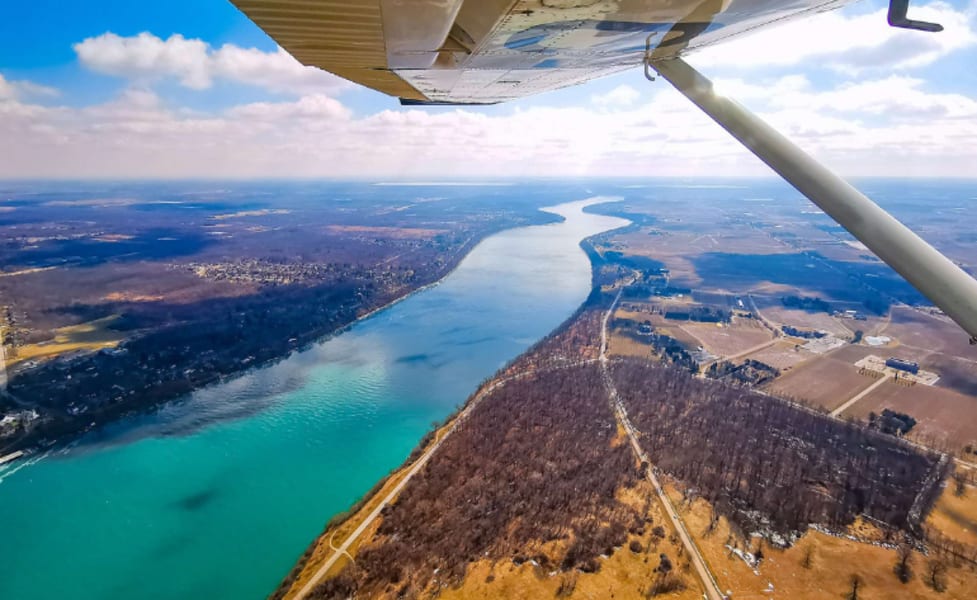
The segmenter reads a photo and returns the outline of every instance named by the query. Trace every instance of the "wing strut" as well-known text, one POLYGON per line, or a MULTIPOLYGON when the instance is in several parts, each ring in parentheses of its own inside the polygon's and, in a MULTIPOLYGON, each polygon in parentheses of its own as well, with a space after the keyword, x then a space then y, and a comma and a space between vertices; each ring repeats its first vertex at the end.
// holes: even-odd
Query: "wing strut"
POLYGON ((977 344, 977 281, 946 257, 860 192, 802 150, 769 125, 737 103, 716 93, 711 82, 679 57, 653 62, 651 66, 663 77, 776 172, 841 225, 938 306, 968 333, 972 344, 977 344))

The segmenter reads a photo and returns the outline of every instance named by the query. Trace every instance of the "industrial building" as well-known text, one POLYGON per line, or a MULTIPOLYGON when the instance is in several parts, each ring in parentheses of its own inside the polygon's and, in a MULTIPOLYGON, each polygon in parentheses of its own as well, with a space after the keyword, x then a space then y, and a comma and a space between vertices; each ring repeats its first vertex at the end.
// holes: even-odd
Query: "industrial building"
POLYGON ((919 373, 919 364, 915 362, 899 359, 894 357, 890 357, 885 361, 886 366, 899 370, 911 373, 915 375, 919 373))

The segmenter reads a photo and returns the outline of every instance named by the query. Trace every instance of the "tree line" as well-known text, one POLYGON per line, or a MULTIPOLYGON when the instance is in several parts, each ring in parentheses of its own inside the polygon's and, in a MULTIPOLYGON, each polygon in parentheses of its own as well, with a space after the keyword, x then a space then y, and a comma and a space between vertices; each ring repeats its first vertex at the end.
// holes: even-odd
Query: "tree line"
POLYGON ((925 453, 859 425, 839 421, 791 405, 779 399, 720 381, 695 379, 676 369, 636 359, 622 359, 611 366, 619 394, 640 434, 641 443, 655 465, 697 491, 732 522, 749 532, 770 528, 782 532, 802 531, 812 522, 842 528, 862 513, 897 528, 912 529, 918 525, 909 515, 915 504, 925 516, 947 473, 935 454, 925 453), (942 470, 933 478, 934 469, 942 470))
POLYGON ((532 560, 547 570, 598 571, 598 556, 611 554, 627 542, 629 532, 640 530, 645 518, 633 507, 615 499, 619 489, 636 485, 641 475, 628 444, 614 441, 617 434, 616 422, 602 386, 597 365, 590 365, 554 370, 510 382, 483 400, 402 492, 396 503, 385 508, 376 537, 357 552, 356 561, 315 590, 315 598, 376 597, 385 594, 400 597, 417 597, 432 586, 460 584, 470 563, 480 560, 511 560, 517 564, 532 560))

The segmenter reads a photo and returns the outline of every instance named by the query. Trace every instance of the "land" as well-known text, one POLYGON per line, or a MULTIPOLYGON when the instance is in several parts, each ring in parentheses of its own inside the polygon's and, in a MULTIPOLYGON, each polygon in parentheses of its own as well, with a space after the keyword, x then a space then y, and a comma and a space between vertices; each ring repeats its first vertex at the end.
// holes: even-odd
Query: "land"
MULTIPOLYGON (((735 186, 697 191, 696 211, 687 195, 673 195, 664 190, 630 195, 622 202, 590 207, 590 211, 632 218, 634 226, 593 240, 595 258, 624 271, 643 265, 642 285, 623 300, 612 326, 610 352, 635 356, 664 355, 694 371, 720 368, 731 376, 820 410, 831 411, 846 407, 838 416, 866 421, 887 408, 913 416, 917 425, 905 437, 965 457, 977 442, 977 396, 977 349, 954 323, 844 231, 802 199, 791 200, 776 189, 761 193, 763 186, 753 183, 734 193, 735 186), (905 387, 912 377, 880 383, 857 363, 872 355, 915 363, 929 380, 905 387), (731 320, 717 324, 668 317, 680 309, 729 311, 731 320), (735 193, 757 194, 752 200, 728 201, 735 193)), ((925 205, 927 209, 902 201, 894 190, 887 205, 968 271, 977 272, 977 258, 965 229, 976 225, 959 211, 956 197, 925 205)))
MULTIPOLYGON (((331 523, 275 594, 279 598, 400 597, 703 597, 845 597, 968 598, 977 581, 977 493, 974 489, 977 419, 967 418, 977 405, 977 354, 957 327, 858 244, 805 205, 767 206, 762 214, 706 197, 701 215, 658 191, 653 199, 636 197, 587 209, 630 219, 632 227, 592 238, 584 244, 594 267, 594 292, 576 316, 484 385, 464 409, 420 448, 391 481, 414 474, 400 489, 386 488, 381 511, 372 495, 347 521, 331 523), (343 553, 335 551, 353 525, 371 521, 343 553), (885 364, 889 358, 914 366, 918 374, 885 364), (630 445, 628 462, 619 450, 630 445)), ((955 225, 940 231, 935 242, 968 269, 975 267, 975 254, 958 240, 966 233, 955 225)))
MULTIPOLYGON (((952 322, 827 218, 787 192, 753 183, 747 192, 730 185, 673 194, 666 185, 587 210, 629 218, 632 226, 592 238, 583 245, 594 267, 594 291, 575 316, 479 388, 461 411, 424 439, 409 459, 346 514, 334 517, 275 593, 279 597, 702 597, 845 597, 858 581, 858 597, 965 598, 977 585, 977 488, 977 351, 952 322)), ((4 389, 0 397, 0 455, 70 440, 85 430, 179 398, 196 389, 284 356, 445 275, 477 241, 500 229, 552 219, 536 210, 541 203, 463 189, 405 190, 341 184, 297 186, 251 184, 235 191, 194 186, 170 189, 142 185, 38 190, 28 185, 2 190, 0 305, 4 389)), ((974 221, 936 193, 924 211, 897 204, 895 211, 972 273, 974 221)))
MULTIPOLYGON (((662 357, 617 357, 605 350, 616 305, 628 283, 607 284, 610 273, 596 273, 597 291, 571 320, 484 385, 462 411, 420 445, 413 458, 346 520, 331 524, 276 593, 277 598, 418 597, 479 598, 510 597, 723 597, 777 592, 785 597, 830 597, 843 594, 855 574, 865 582, 865 598, 885 597, 895 589, 921 599, 934 593, 925 572, 931 561, 940 559, 935 581, 949 598, 963 598, 977 581, 977 569, 943 549, 945 522, 977 511, 974 497, 956 508, 941 483, 951 471, 947 457, 865 427, 833 418, 790 401, 696 375, 662 357), (900 552, 907 552, 917 574, 902 584, 892 570, 900 552)), ((954 538, 955 549, 965 556, 977 550, 954 538)))
POLYGON ((0 248, 0 329, 5 377, 0 390, 0 454, 69 441, 84 431, 184 396, 196 389, 281 358, 348 325, 357 318, 442 278, 483 238, 502 229, 555 220, 556 216, 539 211, 540 201, 487 199, 470 190, 440 190, 438 197, 421 196, 426 190, 374 189, 366 184, 242 184, 219 190, 205 184, 91 184, 65 185, 9 184, 0 193, 5 210, 0 226, 4 242, 0 248))

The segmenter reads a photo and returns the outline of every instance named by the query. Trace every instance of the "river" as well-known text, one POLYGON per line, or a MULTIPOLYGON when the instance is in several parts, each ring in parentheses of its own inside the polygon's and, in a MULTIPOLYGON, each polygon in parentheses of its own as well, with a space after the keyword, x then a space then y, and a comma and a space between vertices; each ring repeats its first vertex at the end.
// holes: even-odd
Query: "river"
POLYGON ((153 414, 125 421, 55 454, 0 469, 0 599, 210 598, 215 599, 263 598, 272 591, 332 515, 348 507, 386 473, 399 466, 433 422, 451 414, 482 381, 568 317, 590 292, 590 265, 578 242, 587 236, 626 224, 622 219, 583 213, 583 207, 601 200, 590 199, 546 209, 566 217, 562 223, 509 230, 485 239, 441 282, 354 324, 346 331, 282 361, 196 393, 153 414))

